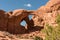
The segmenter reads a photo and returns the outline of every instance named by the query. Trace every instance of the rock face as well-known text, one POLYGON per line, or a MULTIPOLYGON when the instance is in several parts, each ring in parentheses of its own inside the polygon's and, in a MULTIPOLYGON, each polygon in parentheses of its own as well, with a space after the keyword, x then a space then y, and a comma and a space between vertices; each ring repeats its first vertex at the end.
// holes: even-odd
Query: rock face
POLYGON ((39 26, 37 25, 42 26, 38 24, 42 24, 43 26, 47 24, 49 24, 53 26, 54 26, 58 25, 56 23, 56 18, 57 16, 60 12, 60 0, 50 0, 49 3, 48 1, 46 5, 41 7, 35 12, 36 16, 34 15, 32 19, 34 20, 34 25, 39 26), (38 16, 37 17, 37 15, 38 15, 38 16), (41 22, 41 20, 42 20, 42 21, 41 22))
POLYGON ((9 16, 5 14, 5 11, 1 10, 0 11, 0 29, 1 31, 5 30, 6 32, 7 29, 8 17, 9 16))

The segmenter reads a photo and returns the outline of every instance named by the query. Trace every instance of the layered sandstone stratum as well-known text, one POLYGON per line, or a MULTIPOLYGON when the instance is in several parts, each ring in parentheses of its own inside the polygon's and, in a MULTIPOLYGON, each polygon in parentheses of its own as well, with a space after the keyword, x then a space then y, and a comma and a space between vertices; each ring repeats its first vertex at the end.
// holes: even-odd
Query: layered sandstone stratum
POLYGON ((44 28, 47 23, 50 25, 55 26, 57 26, 56 19, 57 15, 59 15, 60 13, 60 0, 49 0, 46 5, 42 6, 36 10, 29 10, 19 9, 8 12, 4 11, 5 10, 0 10, 0 32, 1 30, 0 35, 0 40, 18 40, 20 39, 13 35, 12 37, 14 38, 9 38, 9 35, 11 35, 10 33, 8 36, 3 34, 7 34, 7 32, 14 34, 18 34, 16 35, 20 34, 19 35, 24 38, 27 36, 31 38, 33 35, 33 37, 36 36, 43 37, 44 39, 44 35, 41 35, 43 34, 39 31, 44 28), (26 26, 24 27, 20 24, 24 19, 26 23, 26 26), (33 15, 31 20, 30 21, 28 15, 29 17, 29 15, 33 15), (8 31, 6 32, 1 32, 3 31, 8 31))

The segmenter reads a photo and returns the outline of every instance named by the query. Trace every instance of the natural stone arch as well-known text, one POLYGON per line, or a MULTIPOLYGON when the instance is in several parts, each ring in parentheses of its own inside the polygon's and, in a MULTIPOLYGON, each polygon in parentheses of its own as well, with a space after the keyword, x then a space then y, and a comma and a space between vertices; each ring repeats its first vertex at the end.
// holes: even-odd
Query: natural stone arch
POLYGON ((31 26, 31 24, 28 17, 29 14, 33 13, 33 11, 21 10, 16 10, 12 12, 7 13, 10 14, 9 19, 8 23, 9 21, 8 26, 8 31, 11 33, 24 33, 26 31, 25 27, 23 27, 19 24, 23 21, 21 20, 25 20, 27 24, 27 26, 28 24, 30 28, 31 26))

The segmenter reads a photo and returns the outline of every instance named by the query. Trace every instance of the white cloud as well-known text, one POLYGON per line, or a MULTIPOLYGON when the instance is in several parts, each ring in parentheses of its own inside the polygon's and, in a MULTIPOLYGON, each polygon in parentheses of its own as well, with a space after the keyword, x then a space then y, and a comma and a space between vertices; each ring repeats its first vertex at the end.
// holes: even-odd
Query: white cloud
POLYGON ((30 4, 23 4, 25 5, 23 6, 32 7, 32 5, 30 4))

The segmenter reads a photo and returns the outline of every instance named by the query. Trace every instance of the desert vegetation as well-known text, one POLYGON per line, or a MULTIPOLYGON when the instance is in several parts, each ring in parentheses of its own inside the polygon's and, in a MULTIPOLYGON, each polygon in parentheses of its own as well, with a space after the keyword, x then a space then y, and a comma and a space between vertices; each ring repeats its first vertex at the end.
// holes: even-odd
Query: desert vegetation
POLYGON ((56 19, 56 24, 57 22, 58 26, 54 27, 48 24, 46 24, 45 28, 41 31, 46 34, 45 39, 43 40, 60 40, 60 15, 58 15, 56 19))

